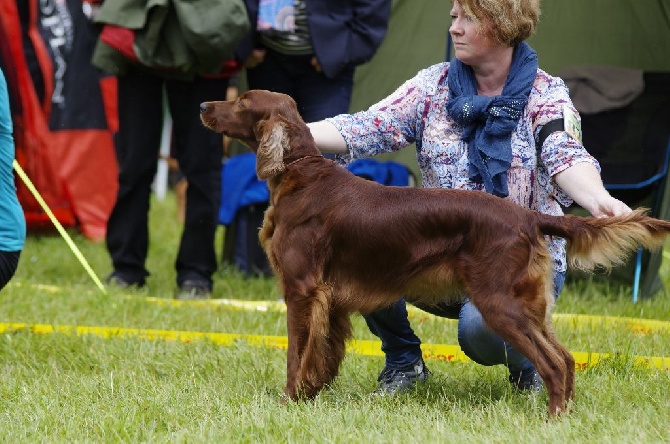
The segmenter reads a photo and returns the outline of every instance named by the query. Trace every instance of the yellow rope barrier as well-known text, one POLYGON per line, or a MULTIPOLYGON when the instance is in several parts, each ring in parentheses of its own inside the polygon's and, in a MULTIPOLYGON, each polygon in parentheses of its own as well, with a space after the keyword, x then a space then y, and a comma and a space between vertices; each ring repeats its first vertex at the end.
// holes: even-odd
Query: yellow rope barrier
POLYGON ((65 241, 99 289, 100 289, 103 294, 107 294, 106 289, 90 266, 81 252, 55 216, 29 178, 16 160, 13 161, 13 166, 19 176, 46 213, 65 241))
MULTIPOLYGON (((568 324, 573 327, 608 328, 624 328, 634 333, 645 334, 651 334, 665 332, 670 332, 670 321, 627 317, 588 315, 561 313, 555 313, 551 316, 555 324, 568 324)), ((224 299, 187 300, 180 300, 147 296, 143 298, 147 302, 159 305, 177 307, 181 306, 219 308, 230 310, 257 312, 286 312, 286 304, 281 301, 224 299)), ((455 320, 439 317, 423 311, 408 304, 407 310, 410 315, 436 319, 445 322, 457 322, 455 320)), ((58 286, 43 284, 26 284, 36 290, 49 293, 64 293, 66 289, 58 286)), ((7 286, 22 287, 24 283, 11 280, 7 286)), ((126 295, 122 297, 138 300, 141 296, 135 295, 126 295)))
MULTIPOLYGON (((70 336, 80 336, 91 335, 103 338, 136 338, 154 341, 158 340, 188 343, 201 340, 208 340, 215 344, 223 346, 231 346, 240 340, 252 346, 284 350, 288 349, 288 338, 284 336, 268 336, 244 334, 217 333, 148 329, 141 329, 114 327, 61 325, 14 323, 0 323, 0 333, 11 333, 23 331, 28 331, 34 334, 64 334, 70 336)), ((469 362, 470 360, 461 350, 459 346, 444 344, 422 344, 422 348, 424 359, 448 362, 469 362)), ((609 353, 572 352, 577 370, 582 370, 593 367, 599 362, 612 358, 628 356, 609 353)), ((382 356, 380 341, 360 340, 350 340, 347 345, 347 350, 356 354, 374 356, 382 356)), ((632 356, 634 364, 643 368, 670 371, 670 358, 664 357, 632 356)))

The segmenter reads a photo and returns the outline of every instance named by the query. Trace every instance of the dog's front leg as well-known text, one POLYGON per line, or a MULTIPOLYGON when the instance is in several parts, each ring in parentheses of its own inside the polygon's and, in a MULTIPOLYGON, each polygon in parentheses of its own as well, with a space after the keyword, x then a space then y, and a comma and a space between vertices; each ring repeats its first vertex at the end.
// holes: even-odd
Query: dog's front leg
POLYGON ((284 291, 287 308, 287 332, 288 340, 287 363, 287 377, 285 391, 285 395, 290 399, 294 401, 298 400, 300 396, 300 388, 302 383, 299 376, 300 362, 300 358, 306 342, 308 333, 303 325, 304 312, 299 304, 295 302, 296 297, 292 295, 288 296, 284 291))
POLYGON ((331 312, 333 292, 331 287, 324 283, 307 285, 304 281, 292 286, 293 290, 285 292, 287 308, 288 348, 286 395, 291 399, 312 398, 335 377, 344 354, 344 342, 350 331, 350 324, 347 314, 335 315, 331 312))
POLYGON ((263 223, 259 232, 259 242, 268 258, 272 261, 272 238, 274 234, 275 229, 274 216, 274 206, 270 206, 265 210, 264 216, 263 223))

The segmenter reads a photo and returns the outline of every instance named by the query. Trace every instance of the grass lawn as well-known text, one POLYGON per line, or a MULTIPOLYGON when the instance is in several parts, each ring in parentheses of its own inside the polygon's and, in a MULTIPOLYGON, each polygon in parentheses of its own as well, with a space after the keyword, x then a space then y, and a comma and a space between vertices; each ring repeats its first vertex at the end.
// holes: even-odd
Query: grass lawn
MULTIPOLYGON (((509 388, 504 367, 485 367, 469 362, 428 359, 432 377, 415 391, 390 399, 370 396, 384 362, 375 342, 366 353, 349 352, 333 385, 312 402, 285 405, 279 402, 285 380, 285 350, 275 346, 261 346, 248 338, 280 340, 286 335, 285 316, 278 301, 281 296, 272 279, 248 279, 227 268, 216 275, 214 295, 219 303, 174 303, 175 277, 173 265, 180 232, 173 196, 152 204, 150 253, 147 265, 152 274, 145 290, 100 292, 59 234, 29 236, 15 279, 0 294, 0 442, 287 442, 344 443, 391 442, 395 443, 456 442, 506 443, 573 442, 653 443, 670 442, 670 298, 664 294, 632 304, 630 285, 582 280, 567 284, 556 306, 556 329, 558 337, 574 354, 603 353, 599 362, 589 362, 577 371, 575 401, 569 414, 548 421, 547 394, 516 394, 509 388), (655 358, 667 367, 641 365, 634 357, 655 358), (232 306, 219 300, 247 301, 247 306, 232 306)), ((411 310, 412 325, 427 347, 456 345, 456 323, 411 310)), ((103 244, 93 244, 71 230, 71 236, 101 280, 110 272, 111 264, 103 244)), ((361 317, 354 315, 355 341, 376 341, 361 317)), ((670 285, 670 267, 665 260, 661 275, 666 286, 670 285)), ((221 228, 216 248, 220 251, 223 233, 221 228)))

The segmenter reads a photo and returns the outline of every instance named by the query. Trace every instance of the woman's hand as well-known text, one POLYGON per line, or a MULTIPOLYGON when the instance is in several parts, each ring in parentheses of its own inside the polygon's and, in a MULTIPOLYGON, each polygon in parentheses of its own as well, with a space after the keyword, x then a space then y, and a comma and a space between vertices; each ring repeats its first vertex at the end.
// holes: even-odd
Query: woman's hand
POLYGON ((313 56, 311 59, 311 66, 313 66, 316 71, 316 72, 320 73, 322 72, 322 68, 316 56, 313 56))
POLYGON ((623 215, 630 213, 632 211, 630 207, 621 201, 608 194, 595 202, 592 208, 587 209, 594 217, 607 217, 623 215))
POLYGON ((586 162, 576 164, 557 174, 554 178, 557 184, 579 205, 595 217, 607 217, 625 215, 632 211, 630 207, 621 201, 612 197, 604 187, 599 173, 593 164, 586 162))
POLYGON ((264 60, 266 54, 266 50, 257 48, 252 51, 246 60, 244 66, 247 68, 253 68, 261 64, 264 60))

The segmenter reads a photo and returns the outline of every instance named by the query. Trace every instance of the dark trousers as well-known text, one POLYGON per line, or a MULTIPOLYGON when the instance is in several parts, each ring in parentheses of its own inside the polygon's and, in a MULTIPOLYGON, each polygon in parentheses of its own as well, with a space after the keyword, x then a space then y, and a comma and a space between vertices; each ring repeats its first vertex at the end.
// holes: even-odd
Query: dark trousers
POLYGON ((319 121, 329 117, 348 112, 353 88, 354 66, 350 66, 334 79, 329 79, 322 73, 317 72, 310 63, 312 55, 283 55, 268 49, 264 62, 252 69, 247 70, 247 82, 250 89, 264 89, 289 95, 295 100, 302 118, 307 122, 319 121))
POLYGON ((149 243, 148 220, 151 187, 157 168, 163 120, 163 87, 166 92, 169 108, 173 121, 173 152, 188 183, 184 226, 176 260, 177 284, 181 285, 187 279, 203 279, 210 282, 217 265, 214 244, 218 209, 220 202, 220 176, 222 153, 222 136, 206 129, 199 119, 199 104, 204 101, 225 100, 228 79, 211 79, 197 78, 190 82, 167 80, 139 70, 131 70, 128 74, 118 77, 118 102, 119 130, 115 140, 119 170, 119 188, 116 202, 108 222, 106 241, 115 272, 131 282, 142 282, 149 274, 145 267, 149 243))
POLYGON ((14 275, 17 268, 21 252, 22 251, 0 251, 0 290, 5 287, 14 275))

